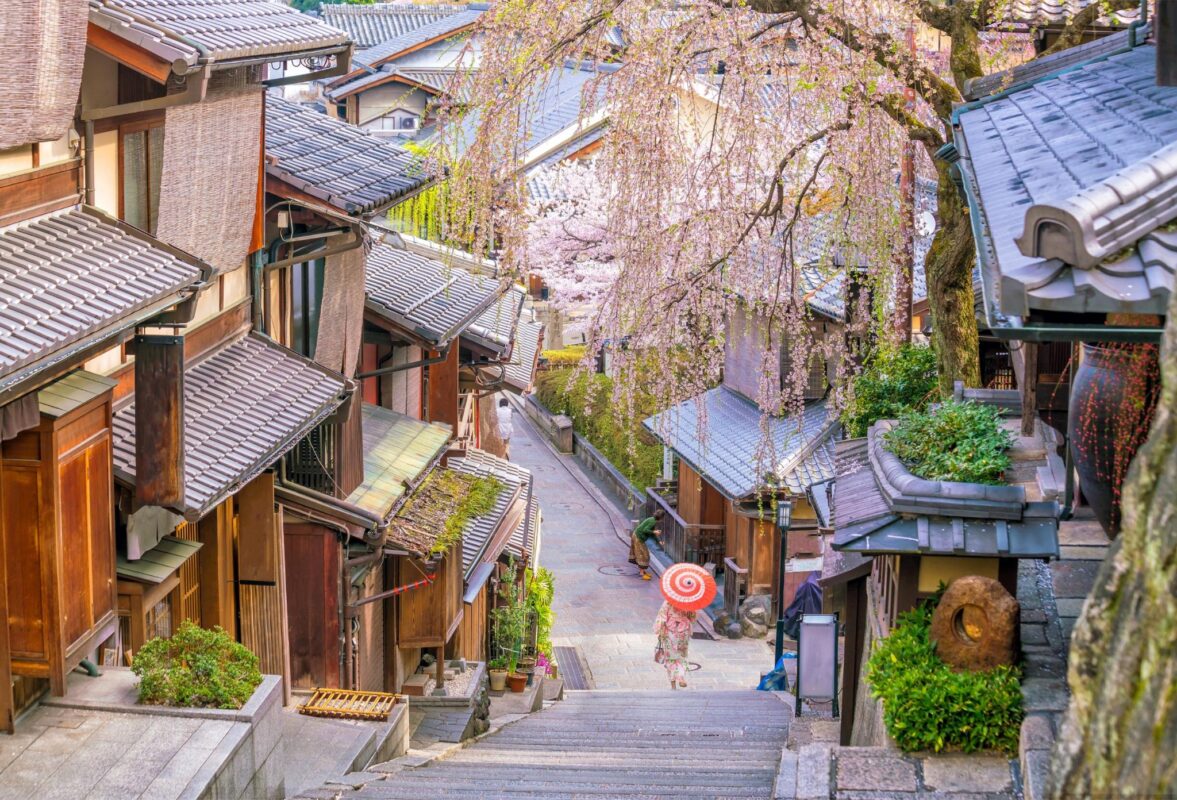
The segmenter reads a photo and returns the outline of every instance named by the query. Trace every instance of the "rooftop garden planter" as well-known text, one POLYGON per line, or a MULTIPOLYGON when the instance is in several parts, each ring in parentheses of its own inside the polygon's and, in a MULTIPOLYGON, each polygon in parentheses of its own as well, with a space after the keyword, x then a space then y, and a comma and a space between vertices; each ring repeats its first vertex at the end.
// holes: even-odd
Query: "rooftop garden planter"
POLYGON ((1082 492, 1104 530, 1111 536, 1118 534, 1120 523, 1120 490, 1132 459, 1148 434, 1160 387, 1157 346, 1150 344, 1083 344, 1083 358, 1076 371, 1070 398, 1067 432, 1082 492))
POLYGON ((133 658, 132 671, 139 677, 138 700, 140 704, 200 708, 239 709, 244 706, 262 680, 257 656, 231 638, 219 626, 207 631, 186 619, 170 639, 156 638, 146 643, 133 658))
POLYGON ((930 480, 998 485, 1003 482, 1001 477, 1010 464, 1008 453, 1013 444, 1013 437, 1001 426, 999 410, 992 406, 951 400, 929 410, 906 412, 885 435, 886 448, 917 475, 930 480))

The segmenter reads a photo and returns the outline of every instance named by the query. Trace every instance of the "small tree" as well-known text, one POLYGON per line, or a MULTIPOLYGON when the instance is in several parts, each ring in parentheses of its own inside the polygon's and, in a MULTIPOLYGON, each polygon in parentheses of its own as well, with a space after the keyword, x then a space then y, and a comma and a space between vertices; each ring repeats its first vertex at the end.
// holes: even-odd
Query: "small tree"
POLYGON ((517 573, 513 558, 508 563, 507 575, 509 579, 501 582, 497 592, 500 602, 491 613, 494 643, 499 656, 506 659, 508 670, 513 674, 516 670, 517 664, 522 652, 522 646, 526 631, 527 621, 527 606, 522 595, 522 589, 515 577, 517 573))

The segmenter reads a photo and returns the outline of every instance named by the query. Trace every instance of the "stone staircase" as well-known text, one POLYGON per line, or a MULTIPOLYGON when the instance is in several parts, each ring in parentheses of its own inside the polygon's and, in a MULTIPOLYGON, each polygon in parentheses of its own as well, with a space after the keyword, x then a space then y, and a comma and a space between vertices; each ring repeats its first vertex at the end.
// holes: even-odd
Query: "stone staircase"
POLYGON ((686 691, 672 692, 584 691, 566 693, 564 701, 506 726, 439 761, 387 774, 378 769, 342 788, 339 784, 303 794, 307 798, 405 800, 463 798, 618 798, 666 798, 700 800, 707 798, 771 798, 793 714, 792 698, 756 691, 686 691))

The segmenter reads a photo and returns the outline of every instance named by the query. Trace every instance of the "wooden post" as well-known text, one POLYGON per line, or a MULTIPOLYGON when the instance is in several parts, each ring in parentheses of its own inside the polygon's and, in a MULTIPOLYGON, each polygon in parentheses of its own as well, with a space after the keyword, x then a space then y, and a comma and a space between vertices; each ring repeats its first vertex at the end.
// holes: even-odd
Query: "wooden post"
POLYGON ((200 561, 201 607, 202 626, 208 628, 219 624, 232 638, 237 639, 235 583, 233 560, 233 499, 229 498, 199 521, 199 539, 204 545, 197 555, 200 561))
POLYGON ((0 730, 10 734, 14 734, 15 705, 11 669, 11 654, 9 640, 9 633, 7 593, 8 586, 5 544, 3 480, 0 480, 0 730))
POLYGON ((445 670, 444 645, 437 647, 436 664, 436 689, 440 691, 443 689, 445 681, 445 670))
POLYGON ((1020 386, 1021 394, 1021 409, 1022 417, 1021 432, 1023 436, 1033 435, 1037 413, 1038 354, 1038 344, 1026 341, 1021 344, 1024 353, 1023 380, 1020 386))
POLYGON ((136 499, 139 504, 172 507, 183 506, 185 473, 183 418, 184 368, 184 338, 180 336, 154 335, 138 335, 135 339, 135 349, 136 499))
POLYGON ((278 537, 275 522, 274 473, 264 472, 237 492, 239 523, 237 562, 239 580, 256 583, 277 584, 279 579, 278 537))
POLYGON ((866 576, 849 581, 846 586, 846 609, 844 655, 842 675, 842 691, 840 729, 840 744, 847 747, 851 744, 854 718, 858 695, 862 653, 868 619, 866 615, 866 576))

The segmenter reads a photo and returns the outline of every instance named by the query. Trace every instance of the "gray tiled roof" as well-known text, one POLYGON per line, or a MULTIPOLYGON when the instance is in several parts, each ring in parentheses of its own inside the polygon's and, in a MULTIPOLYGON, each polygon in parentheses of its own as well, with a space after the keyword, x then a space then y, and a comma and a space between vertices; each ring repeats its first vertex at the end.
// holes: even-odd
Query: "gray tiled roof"
POLYGON ((1056 74, 1012 92, 966 106, 958 113, 960 162, 980 232, 978 244, 988 302, 998 303, 1000 315, 1024 316, 1033 311, 1165 314, 1177 264, 1177 232, 1154 227, 1177 216, 1177 181, 1170 177, 1177 162, 1169 147, 1177 138, 1177 89, 1155 86, 1155 47, 1144 46, 1056 74), (1056 245, 1041 246, 1040 237, 1023 237, 1033 208, 1083 208, 1080 219, 1053 226, 1055 242, 1075 248, 1069 260, 1049 257, 1065 252, 1056 245), (1090 262, 1101 246, 1119 246, 1120 250, 1089 269, 1078 265, 1090 262), (1128 184, 1143 179, 1143 191, 1128 184))
POLYGON ((647 419, 643 425, 731 500, 746 498, 769 485, 769 477, 795 493, 802 494, 810 485, 834 477, 834 436, 838 420, 824 401, 808 405, 803 412, 793 417, 765 417, 757 405, 725 386, 719 386, 647 419), (766 423, 770 447, 766 448, 762 422, 766 423))
POLYGON ((84 345, 110 332, 111 327, 130 328, 175 302, 183 291, 197 282, 211 269, 200 261, 90 207, 78 206, 44 215, 0 229, 0 388, 25 376, 33 366, 73 345, 84 345))
MULTIPOLYGON (((1033 25, 1062 25, 1094 3, 1103 3, 1105 0, 1012 0, 1002 16, 1004 23, 1021 23, 1033 25)), ((1140 18, 1140 12, 1138 7, 1100 15, 1095 23, 1096 27, 1116 27, 1128 25, 1140 18)))
POLYGON ((462 332, 462 339, 502 355, 507 354, 511 349, 519 322, 526 293, 521 287, 515 285, 505 292, 470 325, 462 332))
POLYGON ((370 134, 341 120, 271 94, 267 95, 265 140, 267 173, 350 214, 369 213, 430 182, 431 177, 418 158, 402 147, 370 134))
POLYGON ((421 5, 377 3, 372 5, 325 4, 320 7, 320 14, 325 22, 348 33, 354 41, 357 48, 368 48, 387 40, 410 33, 424 26, 467 9, 465 5, 421 5))
POLYGON ((1146 25, 1136 29, 1127 29, 1045 56, 1034 59, 1006 70, 966 80, 963 95, 966 100, 974 100, 1048 76, 1057 71, 1130 48, 1133 42, 1141 42, 1147 39, 1150 26, 1146 25))
POLYGON ((505 382, 509 387, 521 392, 526 392, 532 387, 540 348, 544 332, 544 324, 526 316, 519 324, 509 364, 506 369, 505 382))
MULTIPOLYGON (((506 486, 496 499, 494 508, 490 513, 471 519, 462 531, 462 546, 464 574, 468 577, 476 565, 481 561, 496 559, 500 553, 488 553, 487 548, 493 535, 500 526, 512 505, 520 499, 526 504, 531 494, 532 474, 527 469, 479 449, 470 449, 462 458, 450 458, 446 468, 462 473, 482 477, 492 475, 506 486)), ((526 523, 528 519, 526 512, 520 524, 526 523)), ((505 549, 509 540, 505 538, 501 543, 505 549)), ((510 538, 514 538, 515 527, 510 538)))
MULTIPOLYGON (((452 13, 411 30, 392 37, 365 49, 354 57, 355 62, 362 65, 375 66, 394 58, 409 50, 432 40, 456 34, 475 23, 483 13, 482 8, 452 13)), ((455 44, 455 51, 460 46, 455 44)))
POLYGON ((540 527, 540 508, 538 500, 533 491, 529 499, 525 517, 520 522, 511 536, 504 551, 508 553, 518 561, 522 561, 525 554, 533 558, 536 552, 536 543, 540 527))
POLYGON ((471 324, 509 288, 509 284, 496 278, 472 274, 460 268, 447 266, 438 261, 381 243, 374 246, 369 254, 366 267, 366 306, 370 312, 433 345, 443 345, 459 335, 471 324))
MULTIPOLYGON (((203 515, 282 456, 342 403, 346 379, 253 332, 184 368, 184 404, 185 506, 177 510, 191 520, 203 515)), ((115 474, 120 480, 133 485, 135 478, 135 403, 118 410, 113 421, 115 474)))
POLYGON ((395 64, 386 64, 371 72, 366 72, 344 83, 329 88, 323 93, 328 99, 337 102, 367 88, 391 82, 400 82, 406 86, 405 95, 410 94, 414 89, 419 88, 436 96, 443 96, 456 88, 456 101, 467 102, 470 96, 470 87, 468 83, 455 84, 457 71, 450 69, 422 69, 400 68, 395 64))
POLYGON ((216 62, 261 56, 283 57, 316 50, 347 45, 350 40, 347 33, 299 12, 276 0, 89 0, 91 22, 167 60, 180 60, 192 64, 205 61, 216 62))

